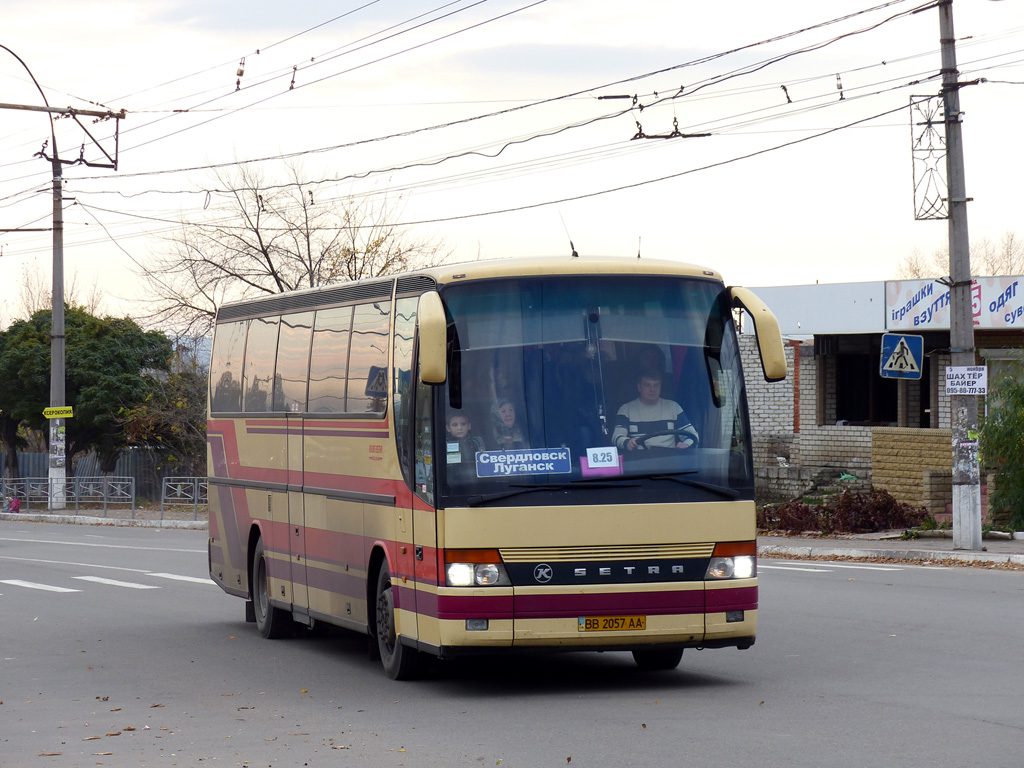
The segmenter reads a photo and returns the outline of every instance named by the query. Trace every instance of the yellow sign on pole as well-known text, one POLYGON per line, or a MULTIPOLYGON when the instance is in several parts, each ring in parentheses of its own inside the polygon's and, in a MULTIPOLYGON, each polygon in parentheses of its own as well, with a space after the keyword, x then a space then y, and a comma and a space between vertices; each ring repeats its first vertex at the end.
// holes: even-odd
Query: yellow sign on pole
POLYGON ((63 407, 51 407, 44 409, 43 414, 46 419, 66 418, 73 418, 73 407, 69 406, 63 407))

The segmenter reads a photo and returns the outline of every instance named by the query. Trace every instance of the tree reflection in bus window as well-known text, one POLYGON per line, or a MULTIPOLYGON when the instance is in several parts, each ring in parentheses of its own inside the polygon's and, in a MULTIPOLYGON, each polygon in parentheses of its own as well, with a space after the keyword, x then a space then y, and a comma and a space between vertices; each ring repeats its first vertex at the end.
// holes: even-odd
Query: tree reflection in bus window
POLYGON ((387 357, 390 317, 390 301, 380 301, 367 304, 357 305, 354 312, 348 369, 348 382, 346 408, 347 413, 384 413, 387 401, 387 357))
POLYGON ((254 318, 250 323, 248 338, 246 343, 245 368, 242 385, 244 395, 243 410, 248 413, 270 411, 272 406, 271 385, 274 373, 279 325, 279 317, 254 318))
POLYGON ((313 312, 283 315, 281 321, 274 389, 273 410, 277 412, 303 412, 306 408, 308 374, 313 312))
POLYGON ((238 321, 231 323, 224 323, 217 327, 214 346, 211 358, 211 382, 212 390, 210 394, 211 413, 241 412, 241 376, 243 355, 248 325, 248 321, 238 321))
POLYGON ((317 311, 314 325, 309 380, 308 411, 314 413, 340 413, 345 411, 345 382, 352 317, 352 306, 346 306, 317 311))

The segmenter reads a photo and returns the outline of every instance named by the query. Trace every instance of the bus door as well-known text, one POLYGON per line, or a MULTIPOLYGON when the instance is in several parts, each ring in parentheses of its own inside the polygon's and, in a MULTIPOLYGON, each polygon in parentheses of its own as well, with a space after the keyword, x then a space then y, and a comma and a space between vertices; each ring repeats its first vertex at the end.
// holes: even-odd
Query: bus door
POLYGON ((304 436, 303 419, 299 413, 286 413, 287 433, 287 461, 288 533, 290 544, 290 577, 292 584, 293 613, 304 615, 308 613, 309 605, 306 558, 306 531, 303 487, 304 483, 304 436))

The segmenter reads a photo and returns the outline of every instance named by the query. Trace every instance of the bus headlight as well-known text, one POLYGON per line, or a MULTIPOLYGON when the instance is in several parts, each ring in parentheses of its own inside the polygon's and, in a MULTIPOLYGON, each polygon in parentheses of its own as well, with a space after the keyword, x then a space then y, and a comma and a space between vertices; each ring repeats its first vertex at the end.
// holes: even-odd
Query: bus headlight
POLYGON ((739 579, 747 579, 756 576, 756 542, 731 542, 717 544, 707 569, 705 579, 710 580, 739 579))
POLYGON ((446 568, 446 582, 448 586, 464 587, 481 586, 509 585, 510 583, 497 550, 449 550, 445 552, 446 568))
POLYGON ((727 579, 744 579, 753 577, 755 573, 755 561, 753 556, 735 556, 731 557, 713 557, 709 564, 706 575, 706 579, 716 580, 727 579))

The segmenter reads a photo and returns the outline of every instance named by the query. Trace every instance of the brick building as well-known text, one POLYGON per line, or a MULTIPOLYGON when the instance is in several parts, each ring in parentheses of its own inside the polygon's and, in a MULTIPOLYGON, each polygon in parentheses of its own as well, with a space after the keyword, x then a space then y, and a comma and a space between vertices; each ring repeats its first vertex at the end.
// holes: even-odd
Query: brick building
MULTIPOLYGON (((945 369, 950 361, 948 288, 936 281, 924 280, 754 288, 778 318, 787 343, 786 352, 790 375, 783 383, 767 384, 755 373, 747 377, 759 495, 766 499, 790 499, 832 482, 841 475, 856 477, 855 485, 883 487, 902 501, 928 507, 932 514, 944 514, 951 500, 951 462, 950 400, 945 391, 945 369), (919 380, 884 378, 880 375, 883 333, 914 334, 924 339, 919 380)), ((993 277, 974 280, 975 347, 977 364, 988 365, 990 386, 1024 358, 1024 277, 993 277)), ((758 371, 756 345, 749 334, 740 337, 747 371, 758 371)))

